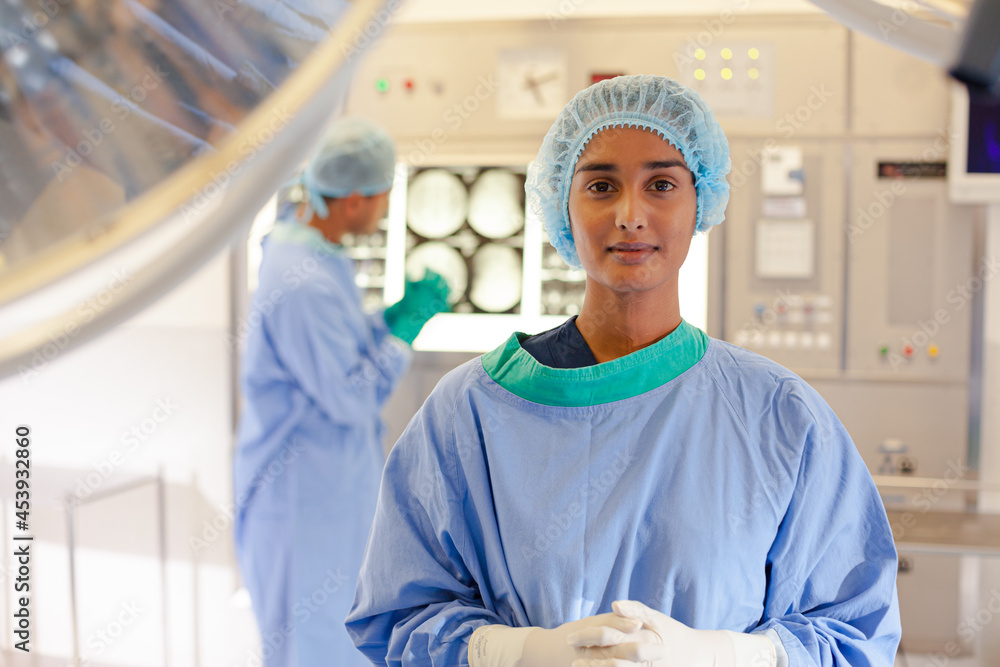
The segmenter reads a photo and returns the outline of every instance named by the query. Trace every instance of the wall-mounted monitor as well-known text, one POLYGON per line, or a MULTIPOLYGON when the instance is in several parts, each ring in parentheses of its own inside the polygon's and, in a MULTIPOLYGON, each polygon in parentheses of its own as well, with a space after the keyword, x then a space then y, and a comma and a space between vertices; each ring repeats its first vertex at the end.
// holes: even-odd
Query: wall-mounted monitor
POLYGON ((964 85, 955 84, 952 89, 950 158, 948 166, 949 194, 952 201, 959 203, 1000 203, 1000 97, 978 94, 971 97, 964 85))

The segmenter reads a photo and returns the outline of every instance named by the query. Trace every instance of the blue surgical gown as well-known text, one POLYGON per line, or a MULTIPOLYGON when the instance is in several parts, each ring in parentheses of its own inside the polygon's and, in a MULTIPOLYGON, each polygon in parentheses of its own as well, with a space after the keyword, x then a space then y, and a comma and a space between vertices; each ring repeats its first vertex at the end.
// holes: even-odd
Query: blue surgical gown
POLYGON ((374 511, 383 460, 380 409, 411 359, 408 345, 390 335, 381 314, 364 314, 354 279, 353 261, 314 229, 294 222, 280 222, 265 240, 258 288, 241 332, 247 334, 241 381, 244 401, 239 426, 234 467, 234 486, 237 508, 235 537, 238 559, 262 634, 264 664, 275 667, 366 664, 344 629, 374 511))
POLYGON ((790 665, 891 666, 901 633, 895 585, 896 555, 888 521, 875 485, 845 429, 818 394, 793 373, 759 355, 708 337, 686 323, 661 341, 625 357, 586 368, 554 369, 541 365, 521 347, 518 333, 499 349, 456 368, 438 384, 390 454, 348 628, 354 640, 373 664, 420 666, 467 665, 467 645, 473 630, 485 624, 551 627, 610 610, 614 599, 636 599, 694 628, 766 633, 776 644, 780 662, 790 665))

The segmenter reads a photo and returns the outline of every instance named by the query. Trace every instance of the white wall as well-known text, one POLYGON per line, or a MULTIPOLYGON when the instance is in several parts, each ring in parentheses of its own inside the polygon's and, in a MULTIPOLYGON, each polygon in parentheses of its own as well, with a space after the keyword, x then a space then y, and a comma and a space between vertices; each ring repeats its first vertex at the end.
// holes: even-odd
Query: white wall
MULTIPOLYGON (((32 656, 70 658, 72 650, 64 495, 71 492, 84 500, 140 476, 154 474, 162 466, 167 483, 169 565, 167 581, 172 665, 239 664, 247 661, 232 654, 232 624, 240 618, 229 605, 236 586, 228 516, 219 510, 229 499, 232 430, 231 352, 226 338, 229 316, 229 261, 224 253, 146 312, 84 347, 48 362, 38 373, 0 380, 0 432, 12 441, 15 425, 26 424, 32 428, 33 505, 30 533, 35 535, 32 656), (212 538, 197 555, 188 542, 191 536, 212 538), (204 529, 214 518, 221 531, 204 529)), ((104 500, 77 507, 77 565, 81 647, 84 657, 103 664, 163 665, 162 588, 158 557, 154 486, 147 486, 104 500)), ((10 649, 11 631, 0 622, 0 646, 10 649)), ((0 484, 9 485, 12 474, 5 468, 0 484)), ((0 449, 7 458, 13 447, 0 449)))

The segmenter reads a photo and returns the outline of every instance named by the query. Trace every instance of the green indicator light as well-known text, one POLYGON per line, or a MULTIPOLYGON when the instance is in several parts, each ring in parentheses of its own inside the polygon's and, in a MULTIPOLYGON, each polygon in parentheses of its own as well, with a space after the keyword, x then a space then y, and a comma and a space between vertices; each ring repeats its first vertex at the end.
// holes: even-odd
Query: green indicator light
POLYGON ((389 89, 389 83, 388 79, 384 78, 378 78, 375 85, 377 91, 383 93, 387 92, 389 89))

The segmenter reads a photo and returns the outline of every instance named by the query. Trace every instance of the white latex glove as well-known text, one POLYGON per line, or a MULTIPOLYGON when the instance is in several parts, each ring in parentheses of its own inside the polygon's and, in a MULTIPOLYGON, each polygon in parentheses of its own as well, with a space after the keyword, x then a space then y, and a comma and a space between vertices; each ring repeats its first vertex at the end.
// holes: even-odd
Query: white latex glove
MULTIPOLYGON (((722 631, 695 630, 676 620, 637 601, 626 600, 613 602, 614 613, 625 618, 639 620, 650 633, 641 632, 618 636, 614 647, 603 649, 610 654, 605 657, 588 657, 575 660, 571 667, 776 667, 776 650, 771 640, 762 635, 722 631)), ((602 641, 606 647, 612 638, 600 627, 583 628, 567 638, 573 646, 589 646, 602 641)))
POLYGON ((491 625, 480 627, 473 633, 469 646, 469 661, 471 667, 569 667, 578 659, 594 659, 611 656, 614 649, 601 648, 632 642, 651 642, 653 637, 640 637, 642 621, 617 614, 606 613, 566 623, 553 629, 532 627, 514 628, 502 625, 491 625), (594 640, 607 644, 588 643, 577 641, 572 647, 568 641, 568 636, 595 629, 594 640))

